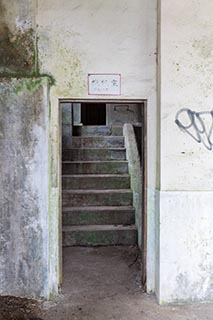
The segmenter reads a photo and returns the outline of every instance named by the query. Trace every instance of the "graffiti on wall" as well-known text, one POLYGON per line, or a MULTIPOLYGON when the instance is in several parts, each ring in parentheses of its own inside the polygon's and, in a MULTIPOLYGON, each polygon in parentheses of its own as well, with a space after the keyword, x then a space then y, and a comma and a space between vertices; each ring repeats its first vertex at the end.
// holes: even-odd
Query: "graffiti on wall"
POLYGON ((213 111, 199 112, 193 111, 187 108, 182 108, 184 109, 181 109, 177 112, 175 122, 180 129, 184 132, 186 133, 197 142, 203 144, 203 145, 206 149, 211 150, 213 149, 213 111))

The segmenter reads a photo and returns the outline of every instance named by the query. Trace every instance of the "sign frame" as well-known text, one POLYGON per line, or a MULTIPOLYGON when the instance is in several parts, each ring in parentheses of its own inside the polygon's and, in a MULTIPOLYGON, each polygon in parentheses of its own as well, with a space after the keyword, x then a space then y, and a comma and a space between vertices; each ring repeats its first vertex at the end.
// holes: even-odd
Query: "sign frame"
POLYGON ((91 96, 121 96, 121 74, 119 73, 89 73, 88 76, 88 95, 91 96), (91 85, 90 80, 91 76, 96 76, 100 78, 102 77, 104 80, 104 75, 107 78, 112 77, 114 76, 119 82, 118 91, 119 89, 118 93, 107 93, 91 92, 91 85))

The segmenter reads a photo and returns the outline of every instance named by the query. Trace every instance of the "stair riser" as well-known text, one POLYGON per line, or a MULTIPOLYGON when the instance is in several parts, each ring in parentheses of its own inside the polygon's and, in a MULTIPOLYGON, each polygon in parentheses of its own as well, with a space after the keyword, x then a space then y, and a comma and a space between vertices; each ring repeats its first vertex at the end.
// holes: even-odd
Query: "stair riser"
POLYGON ((67 190, 88 189, 97 189, 101 190, 108 189, 129 189, 130 187, 130 178, 128 177, 100 177, 96 176, 92 177, 78 177, 74 176, 76 177, 63 177, 62 180, 62 186, 63 190, 67 190))
POLYGON ((117 224, 130 225, 135 223, 135 218, 134 211, 125 211, 117 212, 113 211, 105 212, 89 212, 85 211, 77 212, 64 212, 62 217, 64 226, 77 225, 111 225, 111 224, 115 225, 117 224))
POLYGON ((104 161, 113 160, 126 160, 126 151, 124 150, 116 150, 92 149, 72 149, 68 150, 68 149, 63 152, 63 161, 97 161, 106 160, 104 161))
POLYGON ((137 231, 134 226, 135 222, 135 211, 132 205, 133 198, 130 186, 130 178, 128 174, 128 163, 126 160, 126 152, 124 144, 123 127, 105 126, 83 126, 81 127, 74 127, 72 141, 63 152, 62 158, 64 162, 62 166, 62 174, 67 176, 62 176, 62 201, 63 207, 62 222, 64 227, 63 232, 63 246, 97 246, 120 245, 133 245, 137 243, 137 231), (98 174, 102 175, 113 174, 120 174, 120 176, 97 176, 98 174))
POLYGON ((114 137, 73 137, 72 140, 72 147, 75 148, 88 148, 92 147, 99 148, 107 148, 105 147, 114 148, 123 148, 124 146, 124 138, 122 137, 116 137, 112 136, 114 137))
POLYGON ((73 135, 76 136, 112 136, 122 136, 123 134, 123 127, 109 126, 84 126, 80 127, 74 127, 73 130, 73 135))
POLYGON ((113 245, 132 245, 136 244, 137 238, 137 231, 135 230, 109 230, 107 231, 81 231, 63 232, 63 246, 97 246, 104 245, 102 246, 113 245))
POLYGON ((63 168, 62 170, 63 174, 117 174, 128 173, 128 163, 112 162, 107 163, 101 162, 99 163, 63 163, 63 168))
POLYGON ((131 206, 132 202, 132 194, 131 192, 121 193, 117 192, 111 193, 94 193, 96 194, 88 193, 76 193, 64 192, 62 193, 63 205, 65 207, 75 206, 79 206, 79 204, 82 206, 131 206))

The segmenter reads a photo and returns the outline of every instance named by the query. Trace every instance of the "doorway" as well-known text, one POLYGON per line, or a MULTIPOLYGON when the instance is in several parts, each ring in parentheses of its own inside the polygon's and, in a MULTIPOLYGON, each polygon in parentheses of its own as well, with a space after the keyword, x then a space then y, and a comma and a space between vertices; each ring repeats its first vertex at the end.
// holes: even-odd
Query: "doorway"
MULTIPOLYGON (((101 149, 99 145, 86 145, 85 140, 91 143, 93 134, 98 135, 95 139, 99 142, 101 134, 105 136, 104 140, 109 141, 114 139, 118 144, 122 141, 121 136, 120 129, 129 121, 133 128, 141 162, 141 166, 140 173, 142 173, 143 180, 142 197, 143 196, 141 218, 142 222, 139 226, 143 238, 142 255, 143 259, 142 264, 143 267, 142 272, 143 285, 145 286, 146 282, 146 267, 145 269, 146 250, 146 173, 146 101, 142 100, 138 101, 132 100, 113 101, 105 100, 91 101, 85 100, 65 101, 61 101, 63 115, 63 104, 66 104, 66 113, 68 109, 71 114, 73 114, 72 106, 76 104, 80 105, 80 109, 81 117, 74 117, 79 119, 79 123, 73 123, 72 116, 63 118, 66 119, 66 133, 67 131, 67 126, 70 126, 69 134, 73 135, 71 141, 67 146, 63 144, 63 155, 65 154, 65 150, 74 145, 73 150, 68 152, 68 158, 63 159, 67 166, 71 165, 69 161, 73 161, 75 166, 75 170, 69 178, 69 169, 62 174, 68 179, 64 184, 62 175, 62 183, 64 186, 70 183, 75 190, 79 186, 78 192, 66 192, 70 194, 74 194, 73 200, 76 206, 81 206, 85 198, 85 192, 82 192, 80 199, 76 198, 76 194, 85 189, 92 188, 98 185, 100 189, 106 189, 108 183, 105 176, 105 181, 102 185, 100 176, 97 177, 96 181, 85 182, 84 178, 85 174, 91 179, 95 178, 94 172, 90 172, 88 168, 86 171, 81 171, 84 166, 82 162, 82 156, 86 156, 90 158, 86 162, 100 162, 104 160, 106 152, 110 158, 107 141, 97 158, 96 153, 97 149, 101 149), (81 163, 78 170, 77 166, 77 162, 81 163), (71 119, 67 124, 67 118, 71 119)), ((99 208, 101 206, 99 203, 92 205, 102 191, 99 191, 92 201, 83 206, 83 215, 81 211, 75 212, 79 216, 77 222, 68 217, 69 223, 75 226, 78 225, 77 229, 80 230, 86 229, 78 224, 87 223, 84 213, 89 213, 93 224, 97 222, 94 218, 94 212, 92 212, 90 206, 94 210, 95 206, 99 208)), ((115 152, 115 149, 123 149, 122 143, 121 146, 110 145, 110 151, 115 152)), ((102 197, 105 209, 110 201, 111 193, 105 201, 102 197)), ((76 230, 73 227, 72 233, 65 242, 68 244, 76 230)), ((66 216, 63 220, 67 219, 70 208, 65 207, 66 216)), ((122 163, 118 163, 121 159, 115 159, 120 171, 122 163)), ((107 243, 100 243, 96 242, 95 247, 109 244, 107 243)), ((99 215, 98 219, 103 219, 103 215, 107 213, 103 211, 99 215)), ((89 246, 82 242, 81 247, 89 246)), ((70 250, 65 248, 65 254, 70 250)), ((98 226, 100 232, 100 222, 99 220, 98 226)), ((109 175, 109 173, 103 172, 104 175, 109 175)), ((114 247, 118 243, 112 243, 114 247)), ((64 124, 62 122, 62 133, 64 124)), ((74 247, 79 247, 74 243, 74 247)), ((94 189, 91 193, 95 194, 94 189)), ((95 238, 93 232, 93 240, 95 238)), ((89 245, 93 245, 92 241, 89 245)))

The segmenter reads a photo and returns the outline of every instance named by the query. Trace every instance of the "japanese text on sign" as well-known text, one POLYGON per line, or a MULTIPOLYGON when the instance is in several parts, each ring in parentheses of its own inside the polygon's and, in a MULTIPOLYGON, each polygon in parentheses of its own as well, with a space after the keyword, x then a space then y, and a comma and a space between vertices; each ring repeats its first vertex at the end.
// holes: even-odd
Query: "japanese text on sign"
POLYGON ((88 91, 89 95, 120 95, 121 93, 121 75, 119 74, 89 74, 88 77, 88 91))

